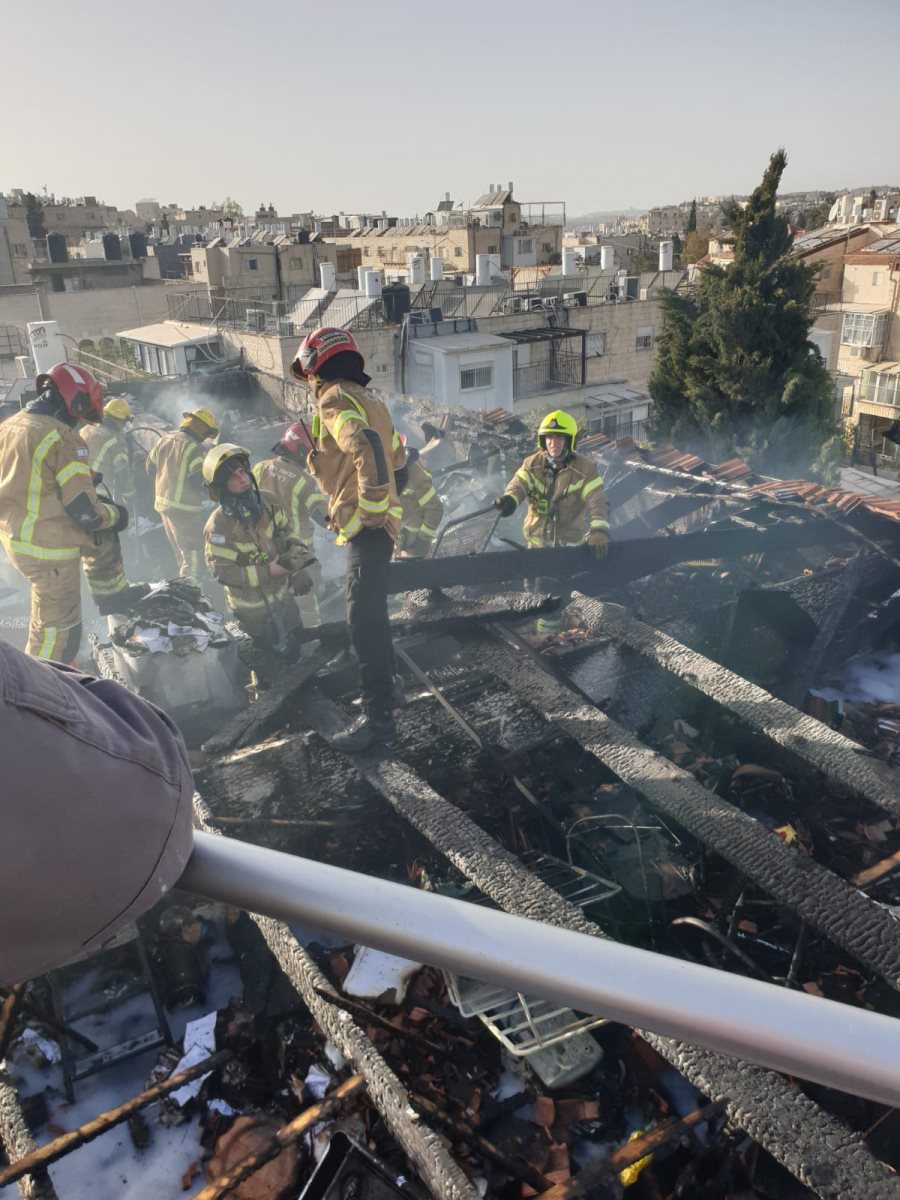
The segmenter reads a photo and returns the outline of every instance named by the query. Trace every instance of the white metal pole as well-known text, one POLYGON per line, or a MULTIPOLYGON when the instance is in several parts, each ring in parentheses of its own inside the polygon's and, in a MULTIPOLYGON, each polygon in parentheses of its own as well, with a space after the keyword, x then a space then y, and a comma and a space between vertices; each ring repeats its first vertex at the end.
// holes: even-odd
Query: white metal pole
POLYGON ((893 1106, 900 1104, 900 1020, 542 923, 238 841, 196 831, 192 857, 178 886, 185 890, 435 966, 689 1042, 893 1106))

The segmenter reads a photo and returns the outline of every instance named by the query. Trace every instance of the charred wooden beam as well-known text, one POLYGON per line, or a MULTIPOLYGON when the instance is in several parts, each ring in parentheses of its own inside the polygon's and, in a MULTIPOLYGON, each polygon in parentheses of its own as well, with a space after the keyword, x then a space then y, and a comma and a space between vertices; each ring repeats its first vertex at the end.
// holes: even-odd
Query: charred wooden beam
POLYGON ((611 1153, 607 1159, 586 1165, 572 1178, 543 1192, 544 1200, 584 1200, 596 1185, 623 1170, 699 1125, 724 1111, 725 1105, 715 1101, 679 1118, 672 1118, 663 1122, 652 1130, 626 1143, 611 1153))
MULTIPOLYGON (((251 914, 280 967, 305 1004, 319 1028, 338 1048, 344 1057, 365 1080, 366 1088, 392 1135, 404 1151, 433 1195, 440 1200, 477 1200, 477 1192, 449 1153, 440 1137, 412 1111, 407 1090, 348 1012, 324 999, 321 993, 334 991, 329 982, 286 925, 266 917, 251 914)), ((194 796, 195 823, 208 832, 217 832, 211 821, 209 811, 199 795, 194 796)))
MULTIPOLYGON (((568 547, 502 552, 438 559, 397 560, 390 564, 390 591, 396 593, 458 585, 493 584, 538 577, 577 579, 579 588, 588 595, 603 594, 626 583, 683 562, 713 558, 736 558, 765 553, 785 552, 812 545, 834 546, 853 542, 853 533, 812 515, 809 519, 782 521, 765 529, 731 526, 686 534, 647 538, 611 545, 608 556, 599 564, 586 547, 568 547)), ((769 521, 762 508, 759 519, 769 521)))
MULTIPOLYGON (((35 1152, 36 1146, 24 1119, 16 1091, 10 1082, 0 1072, 0 1143, 8 1161, 15 1164, 35 1152)), ((18 1181, 18 1189, 23 1200, 57 1200, 57 1193, 45 1168, 36 1170, 31 1174, 24 1174, 18 1181)))
POLYGON ((365 1088, 366 1082, 362 1075, 356 1074, 340 1084, 320 1101, 306 1109, 291 1121, 279 1129, 270 1143, 259 1151, 246 1155, 226 1174, 217 1177, 194 1196, 194 1200, 217 1200, 233 1190, 319 1122, 330 1117, 341 1108, 343 1104, 365 1088))
POLYGON ((889 911, 797 849, 789 846, 757 821, 701 785, 695 778, 644 744, 633 734, 542 668, 527 648, 519 652, 486 636, 478 642, 479 659, 519 695, 659 810, 664 812, 808 924, 900 991, 900 927, 889 911))
POLYGON ((129 1119, 132 1115, 195 1079, 214 1070, 233 1057, 232 1051, 222 1050, 144 1091, 115 1108, 100 1114, 95 1118, 18 1158, 0 1172, 0 1188, 38 1170, 43 1169, 65 1157, 69 1153, 129 1119))
MULTIPOLYGON (((770 1152, 782 1165, 824 1200, 843 1200, 857 1196, 872 1200, 900 1200, 900 1180, 890 1169, 873 1157, 861 1136, 848 1130, 783 1077, 775 1072, 642 1030, 640 1035, 704 1095, 724 1102, 730 1119, 770 1152)), ((356 764, 372 785, 472 882, 504 911, 599 937, 608 936, 578 908, 565 900, 456 807, 440 795, 406 765, 393 760, 355 757, 356 764)), ((328 737, 345 723, 337 708, 319 696, 306 695, 300 703, 303 717, 328 737)))
POLYGON ((429 1099, 417 1093, 412 1093, 412 1101, 414 1106, 437 1124, 449 1130, 457 1137, 475 1147, 484 1158, 495 1163, 515 1179, 526 1184, 539 1193, 546 1194, 552 1185, 549 1180, 522 1158, 514 1159, 503 1153, 495 1144, 478 1133, 464 1122, 443 1111, 429 1099))
POLYGON ((740 721, 788 751, 791 755, 814 768, 828 784, 874 804, 894 815, 900 815, 900 771, 868 756, 857 743, 664 633, 634 618, 618 605, 594 601, 576 593, 572 601, 575 610, 591 627, 654 662, 738 717, 740 721))
MULTIPOLYGON (((390 618, 393 635, 397 636, 425 632, 436 634, 464 633, 468 627, 490 621, 504 621, 539 615, 556 607, 558 602, 550 596, 528 592, 505 592, 474 599, 457 596, 451 597, 436 591, 421 588, 407 593, 402 609, 390 618)), ((350 643, 346 623, 339 621, 303 629, 299 634, 299 641, 306 642, 320 640, 338 643, 350 643)), ((420 560, 425 561, 450 561, 446 560, 420 560)))

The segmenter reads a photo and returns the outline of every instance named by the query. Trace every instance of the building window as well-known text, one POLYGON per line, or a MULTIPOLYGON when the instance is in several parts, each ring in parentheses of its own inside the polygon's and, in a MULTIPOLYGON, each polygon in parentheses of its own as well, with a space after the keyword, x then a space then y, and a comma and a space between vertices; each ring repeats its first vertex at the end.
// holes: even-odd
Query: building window
POLYGON ((638 328, 635 340, 635 349, 639 351, 642 350, 648 350, 652 348, 652 326, 638 328))
POLYGON ((841 344, 850 346, 866 348, 883 345, 888 315, 887 311, 875 314, 850 312, 844 314, 841 335, 841 344))
POLYGON ((247 266, 249 271, 258 271, 259 267, 259 260, 255 258, 251 258, 253 259, 248 259, 247 266))
POLYGON ((489 244, 487 248, 487 254, 497 254, 497 248, 496 244, 489 244))
POLYGON ((304 267, 304 260, 300 257, 292 257, 289 261, 289 268, 292 270, 302 270, 304 267))
POLYGON ((366 258, 371 256, 371 248, 367 246, 363 250, 363 254, 366 258))
POLYGON ((387 365, 383 364, 375 364, 374 371, 375 375, 386 375, 388 370, 387 365))
POLYGON ((884 281, 884 271, 874 271, 872 278, 872 285, 878 287, 882 286, 884 281))
POLYGON ((493 365, 460 369, 460 390, 472 390, 485 389, 493 387, 494 373, 493 365))
POLYGON ((463 257, 463 251, 461 247, 457 246, 454 249, 454 257, 463 257))
POLYGON ((585 342, 585 355, 587 358, 594 357, 599 357, 605 355, 606 341, 606 332, 595 332, 587 334, 585 342))
POLYGON ((529 255, 533 253, 534 240, 531 238, 521 238, 517 240, 517 252, 521 255, 529 255))
POLYGON ((25 244, 12 243, 12 252, 14 257, 26 257, 27 253, 27 248, 25 244))
POLYGON ((544 253, 553 253, 554 248, 552 243, 544 242, 542 247, 544 253))

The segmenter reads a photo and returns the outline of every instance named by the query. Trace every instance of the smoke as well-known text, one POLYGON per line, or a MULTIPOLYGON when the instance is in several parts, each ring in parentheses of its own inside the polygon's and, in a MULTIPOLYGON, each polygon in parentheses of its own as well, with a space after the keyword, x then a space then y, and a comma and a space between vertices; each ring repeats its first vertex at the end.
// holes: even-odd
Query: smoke
POLYGON ((865 703, 876 701, 900 705, 900 652, 881 652, 848 663, 839 677, 826 688, 816 690, 828 698, 845 698, 856 703, 865 703))

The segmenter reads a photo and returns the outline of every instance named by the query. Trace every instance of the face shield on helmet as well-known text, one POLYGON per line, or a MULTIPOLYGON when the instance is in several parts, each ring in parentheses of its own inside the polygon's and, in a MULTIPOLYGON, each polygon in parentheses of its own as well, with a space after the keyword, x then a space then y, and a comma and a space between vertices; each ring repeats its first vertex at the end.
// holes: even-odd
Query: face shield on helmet
POLYGON ((70 417, 75 420, 97 424, 101 422, 103 415, 103 394, 102 387, 90 371, 79 364, 67 362, 56 364, 36 377, 37 394, 42 395, 52 388, 56 392, 70 417))

